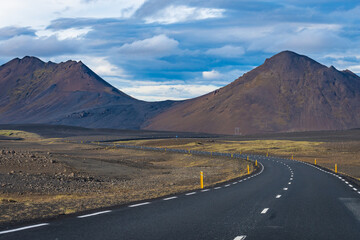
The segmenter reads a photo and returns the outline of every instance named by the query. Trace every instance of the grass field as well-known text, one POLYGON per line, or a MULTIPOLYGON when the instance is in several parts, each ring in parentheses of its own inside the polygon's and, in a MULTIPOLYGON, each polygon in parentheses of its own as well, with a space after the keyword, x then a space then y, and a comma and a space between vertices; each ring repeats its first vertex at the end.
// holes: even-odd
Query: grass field
POLYGON ((344 142, 340 141, 327 142, 307 141, 275 140, 262 140, 240 141, 213 140, 205 139, 177 139, 175 140, 141 140, 121 142, 123 144, 135 145, 152 146, 172 148, 223 152, 258 154, 267 155, 265 154, 290 158, 292 156, 298 160, 314 163, 315 157, 317 160, 317 164, 330 169, 334 169, 334 164, 338 164, 338 171, 360 179, 360 141, 348 141, 344 142))

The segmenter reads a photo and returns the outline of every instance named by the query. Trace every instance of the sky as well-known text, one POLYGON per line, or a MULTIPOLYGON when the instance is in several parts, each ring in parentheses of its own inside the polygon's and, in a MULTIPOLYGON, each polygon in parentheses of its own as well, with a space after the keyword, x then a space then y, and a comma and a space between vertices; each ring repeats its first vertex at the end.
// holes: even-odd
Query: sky
POLYGON ((62 62, 69 60, 81 61, 104 79, 122 91, 136 98, 147 101, 176 100, 192 98, 205 94, 228 84, 246 72, 262 64, 266 59, 284 50, 289 50, 306 55, 327 66, 333 65, 340 70, 348 69, 360 74, 360 0, 339 1, 335 0, 290 0, 286 1, 280 0, 205 0, 30 0, 0 0, 0 65, 16 57, 35 56, 45 61, 62 62))

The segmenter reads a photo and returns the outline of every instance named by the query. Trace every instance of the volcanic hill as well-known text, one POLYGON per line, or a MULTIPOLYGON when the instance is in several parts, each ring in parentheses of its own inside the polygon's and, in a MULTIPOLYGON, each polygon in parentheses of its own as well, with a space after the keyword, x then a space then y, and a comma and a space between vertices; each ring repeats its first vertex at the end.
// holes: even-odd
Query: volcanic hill
POLYGON ((327 67, 305 56, 288 51, 284 51, 268 59, 260 66, 245 74, 230 84, 206 95, 177 104, 152 119, 142 126, 146 129, 231 134, 246 134, 270 132, 280 132, 345 129, 360 127, 360 77, 348 70, 339 71, 333 67, 327 67))
POLYGON ((0 123, 44 123, 79 126, 98 128, 120 128, 137 129, 148 119, 171 106, 174 102, 170 101, 150 103, 135 99, 118 90, 102 79, 81 62, 69 61, 57 64, 50 62, 46 63, 35 57, 25 57, 22 59, 16 58, 0 67, 0 123))

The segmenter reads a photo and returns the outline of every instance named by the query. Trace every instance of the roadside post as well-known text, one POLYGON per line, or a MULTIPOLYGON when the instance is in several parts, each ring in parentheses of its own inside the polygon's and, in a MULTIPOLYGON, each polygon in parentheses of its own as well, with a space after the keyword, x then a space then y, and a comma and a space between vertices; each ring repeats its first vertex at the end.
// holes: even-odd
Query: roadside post
POLYGON ((335 164, 335 173, 337 173, 337 164, 335 164))
POLYGON ((247 165, 247 170, 249 175, 250 174, 249 167, 249 165, 247 165))
POLYGON ((203 171, 200 171, 200 186, 202 190, 204 186, 203 179, 203 171))

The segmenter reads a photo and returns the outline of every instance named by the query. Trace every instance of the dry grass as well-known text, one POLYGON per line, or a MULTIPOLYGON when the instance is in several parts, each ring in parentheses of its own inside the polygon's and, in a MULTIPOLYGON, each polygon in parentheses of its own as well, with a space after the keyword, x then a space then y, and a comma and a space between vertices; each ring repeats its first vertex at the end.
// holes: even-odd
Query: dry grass
POLYGON ((121 142, 124 144, 134 145, 155 146, 167 148, 171 148, 199 150, 218 152, 231 152, 260 154, 265 155, 267 152, 270 155, 285 157, 289 158, 293 155, 295 159, 312 163, 314 163, 315 157, 317 160, 317 164, 327 168, 334 169, 335 162, 338 166, 338 171, 342 172, 359 179, 360 177, 360 141, 344 142, 319 142, 301 141, 279 140, 263 140, 241 141, 206 140, 200 139, 180 139, 178 140, 151 140, 133 141, 121 142))
POLYGON ((13 130, 0 130, 0 135, 10 137, 18 138, 22 138, 28 140, 38 140, 42 138, 37 134, 23 131, 13 130))
MULTIPOLYGON (((192 190, 199 188, 199 172, 204 171, 204 181, 205 187, 246 175, 249 162, 236 159, 201 156, 174 153, 123 149, 82 144, 73 144, 51 139, 31 140, 27 139, 23 141, 2 141, 0 147, 8 149, 15 149, 17 153, 21 150, 33 152, 40 156, 44 155, 56 161, 56 164, 37 167, 37 172, 29 172, 30 166, 14 168, 5 171, 16 170, 13 175, 3 175, 8 177, 18 174, 21 170, 23 179, 28 174, 43 174, 52 176, 54 166, 62 166, 67 170, 65 174, 75 173, 74 181, 77 176, 91 176, 96 180, 101 180, 90 185, 77 181, 76 185, 67 181, 73 181, 69 178, 60 182, 63 187, 60 192, 34 191, 24 186, 20 192, 13 191, 0 193, 0 224, 33 219, 50 217, 98 208, 124 204, 135 201, 160 197, 192 190), (46 152, 51 152, 50 156, 46 152)), ((250 164, 250 171, 254 170, 253 165, 250 164)), ((19 158, 23 155, 18 154, 14 156, 19 158)), ((29 160, 26 164, 33 164, 29 160)))

